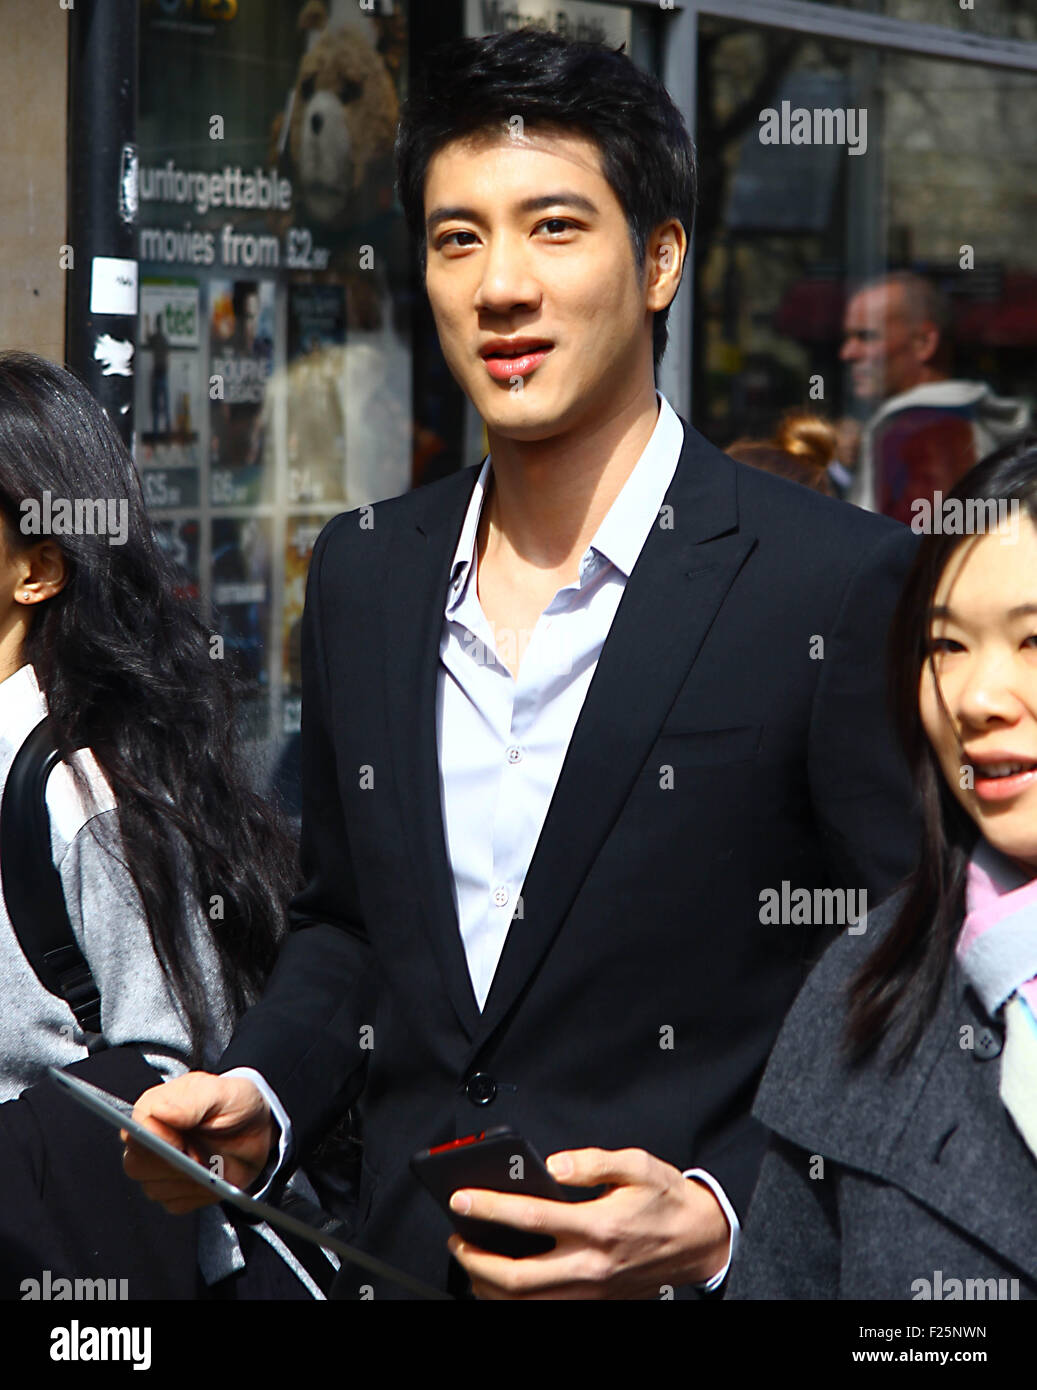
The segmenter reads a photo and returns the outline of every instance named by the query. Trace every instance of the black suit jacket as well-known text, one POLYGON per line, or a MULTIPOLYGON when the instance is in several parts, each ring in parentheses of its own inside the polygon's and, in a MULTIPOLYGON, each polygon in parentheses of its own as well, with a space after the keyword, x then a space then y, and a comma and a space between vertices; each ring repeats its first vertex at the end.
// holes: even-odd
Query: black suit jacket
MULTIPOLYGON (((450 1223, 408 1170, 414 1151, 499 1123, 510 1123, 544 1154, 571 1146, 640 1147, 681 1168, 700 1166, 715 1174, 740 1214, 748 1204, 765 1139, 749 1108, 769 1050, 807 968, 836 929, 760 923, 760 891, 781 886, 865 888, 876 903, 913 864, 915 839, 905 775, 884 722, 883 646, 889 618, 915 540, 906 528, 733 462, 685 424, 685 445, 662 512, 633 569, 585 699, 484 1011, 477 1010, 457 923, 441 819, 435 719, 437 668, 450 564, 478 470, 330 521, 313 551, 303 628, 303 889, 290 906, 291 931, 263 1001, 245 1016, 220 1066, 252 1065, 268 1078, 292 1118, 297 1155, 303 1159, 329 1122, 357 1098, 365 1145, 358 1214, 360 1243, 432 1283, 446 1285, 450 1223)), ((372 1283, 377 1297, 399 1293, 349 1268, 340 1280, 347 1296, 372 1283)))

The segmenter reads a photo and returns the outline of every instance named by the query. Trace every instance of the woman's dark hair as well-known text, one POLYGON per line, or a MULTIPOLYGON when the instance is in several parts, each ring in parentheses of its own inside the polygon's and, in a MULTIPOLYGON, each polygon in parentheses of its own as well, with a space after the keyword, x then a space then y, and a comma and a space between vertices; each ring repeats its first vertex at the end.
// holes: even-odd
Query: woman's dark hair
POLYGON ((235 680, 211 654, 210 634, 193 602, 177 596, 181 580, 154 535, 133 462, 105 412, 71 372, 26 352, 0 352, 0 507, 7 545, 16 552, 39 542, 29 531, 34 502, 44 514, 47 500, 114 501, 128 522, 117 534, 53 534, 69 571, 64 589, 35 608, 21 656, 33 666, 47 702, 61 755, 89 746, 105 774, 117 803, 122 858, 140 894, 154 949, 188 1023, 195 1066, 201 1060, 208 1003, 191 944, 199 910, 207 914, 230 1005, 238 1013, 254 1001, 274 961, 287 897, 296 883, 295 849, 277 811, 252 790, 237 757, 234 729, 235 680))
MULTIPOLYGON (((905 896, 894 925, 851 981, 844 1043, 850 1061, 858 1063, 874 1052, 886 1035, 893 1035, 890 1063, 893 1070, 907 1063, 933 1015, 952 959, 962 917, 967 866, 979 835, 978 828, 951 791, 922 724, 919 709, 919 687, 924 664, 930 660, 930 612, 939 582, 949 560, 969 536, 928 532, 922 540, 891 624, 888 655, 893 715, 921 806, 922 838, 919 865, 904 885, 905 896)), ((994 506, 1003 502, 1037 524, 1037 436, 1031 436, 992 453, 963 477, 944 500, 986 502, 984 528, 991 531, 994 506)))
MULTIPOLYGON (((571 42, 554 33, 528 26, 512 32, 459 40, 434 48, 427 56, 402 112, 395 148, 398 193, 410 231, 418 247, 423 276, 427 261, 424 190, 427 168, 434 155, 450 141, 484 130, 509 130, 509 121, 518 114, 527 126, 564 126, 595 140, 601 151, 603 173, 626 213, 638 273, 643 272, 650 234, 671 217, 682 221, 690 241, 696 197, 696 172, 693 146, 682 117, 661 82, 642 71, 622 52, 597 43, 571 42)), ((667 343, 668 308, 655 313, 653 327, 654 362, 659 364, 667 343)))

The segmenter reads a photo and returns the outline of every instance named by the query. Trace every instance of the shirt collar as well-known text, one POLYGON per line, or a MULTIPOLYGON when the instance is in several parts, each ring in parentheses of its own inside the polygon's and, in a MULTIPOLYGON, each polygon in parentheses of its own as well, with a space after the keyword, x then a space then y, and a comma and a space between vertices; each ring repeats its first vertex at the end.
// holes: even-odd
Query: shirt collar
MULTIPOLYGON (((663 505, 663 500, 673 478, 684 442, 684 434, 681 422, 665 397, 658 391, 659 412, 653 432, 638 461, 593 537, 587 552, 596 551, 628 578, 663 505)), ((489 484, 492 455, 487 455, 480 470, 465 517, 451 566, 445 616, 451 617, 462 602, 475 555, 476 538, 482 510, 489 484)))
POLYGON ((33 666, 27 663, 0 683, 0 738, 16 747, 20 746, 26 736, 47 713, 46 702, 40 690, 33 666))

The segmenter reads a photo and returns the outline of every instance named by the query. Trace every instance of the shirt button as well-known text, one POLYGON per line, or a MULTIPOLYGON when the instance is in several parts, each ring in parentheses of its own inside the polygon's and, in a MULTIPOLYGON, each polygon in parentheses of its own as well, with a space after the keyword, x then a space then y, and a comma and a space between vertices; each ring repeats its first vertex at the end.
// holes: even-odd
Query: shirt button
POLYGON ((522 750, 517 746, 510 746, 507 751, 507 758, 509 763, 514 764, 520 762, 522 758, 522 750))
POLYGON ((509 893, 507 888, 503 886, 499 886, 494 891, 493 896, 493 900, 496 905, 502 907, 508 903, 509 897, 509 893))
POLYGON ((973 1054, 975 1060, 990 1060, 997 1056, 1001 1053, 1003 1045, 1002 1040, 992 1028, 982 1028, 975 1035, 973 1054))

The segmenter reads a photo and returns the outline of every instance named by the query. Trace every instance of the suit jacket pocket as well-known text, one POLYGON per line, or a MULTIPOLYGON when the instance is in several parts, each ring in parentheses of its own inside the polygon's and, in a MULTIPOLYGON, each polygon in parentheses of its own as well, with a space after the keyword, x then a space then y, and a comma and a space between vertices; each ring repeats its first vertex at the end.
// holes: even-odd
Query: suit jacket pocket
POLYGON ((660 735, 647 758, 641 776, 658 778, 660 767, 686 768, 722 765, 753 760, 758 753, 761 741, 762 725, 756 724, 704 730, 666 730, 660 735))

